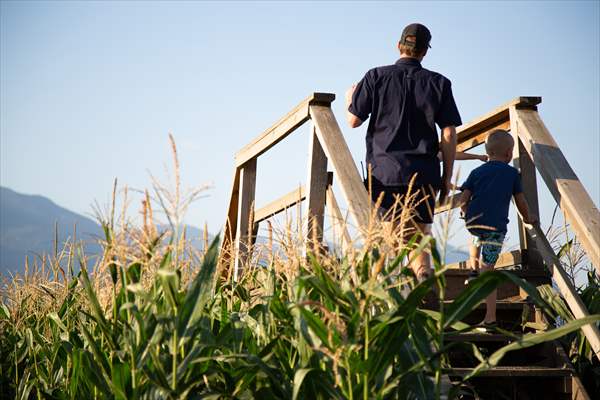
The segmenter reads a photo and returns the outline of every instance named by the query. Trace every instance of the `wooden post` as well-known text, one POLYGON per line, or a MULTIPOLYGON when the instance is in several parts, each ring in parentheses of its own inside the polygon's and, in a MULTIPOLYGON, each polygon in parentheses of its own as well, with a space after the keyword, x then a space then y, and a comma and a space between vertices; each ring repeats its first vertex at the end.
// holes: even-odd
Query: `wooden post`
POLYGON ((309 109, 311 118, 315 124, 317 136, 329 161, 332 163, 334 171, 339 182, 341 189, 349 208, 351 215, 355 221, 359 230, 364 230, 368 228, 371 201, 361 179, 357 168, 337 122, 330 106, 311 105, 309 109))
MULTIPOLYGON (((517 106, 511 106, 509 110, 510 114, 510 129, 515 141, 513 164, 520 172, 524 195, 528 204, 530 213, 540 217, 535 164, 527 152, 519 136, 517 118, 515 112, 517 106)), ((543 269, 543 265, 542 260, 536 248, 536 244, 527 231, 523 223, 522 217, 518 214, 518 227, 520 242, 521 253, 523 258, 523 262, 528 269, 543 269)))
POLYGON ((327 193, 326 202, 333 232, 334 242, 337 238, 341 243, 343 253, 346 254, 348 249, 351 244, 351 238, 346 226, 346 220, 343 216, 340 210, 333 191, 332 185, 327 186, 327 193))
POLYGON ((586 252, 591 262, 600 273, 600 212, 572 169, 536 111, 529 109, 518 109, 513 110, 518 133, 520 139, 550 191, 564 213, 566 218, 586 252))
MULTIPOLYGON (((560 291, 573 314, 577 319, 589 316, 588 310, 582 301, 566 272, 564 270, 560 262, 555 255, 551 246, 538 224, 527 227, 528 232, 537 243, 537 248, 545 260, 560 291)), ((588 324, 581 328, 584 334, 590 343, 592 350, 600 361, 600 332, 596 324, 588 324)))
POLYGON ((223 269, 222 271, 226 276, 231 267, 231 261, 234 257, 233 255, 237 229, 239 192, 240 168, 235 168, 234 176, 232 186, 229 206, 228 208, 227 217, 224 229, 224 234, 222 240, 220 261, 223 269))
POLYGON ((251 253, 252 233, 254 226, 253 222, 254 212, 257 158, 252 158, 240 167, 239 197, 239 201, 236 235, 234 276, 234 280, 237 280, 248 258, 251 253))
POLYGON ((323 238, 323 232, 324 212, 328 179, 327 170, 327 158, 317 137, 315 131, 315 127, 311 125, 310 129, 309 152, 307 187, 307 218, 308 222, 307 227, 307 243, 315 239, 314 247, 320 246, 323 238))

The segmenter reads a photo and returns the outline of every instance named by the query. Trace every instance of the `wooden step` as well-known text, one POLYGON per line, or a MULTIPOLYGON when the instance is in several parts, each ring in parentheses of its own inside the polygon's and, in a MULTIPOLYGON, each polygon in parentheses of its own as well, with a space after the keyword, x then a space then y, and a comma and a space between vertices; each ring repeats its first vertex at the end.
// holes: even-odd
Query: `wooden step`
MULTIPOLYGON (((532 304, 520 299, 516 300, 510 297, 510 300, 499 300, 496 304, 496 314, 498 327, 506 330, 520 332, 522 331, 522 321, 525 311, 526 321, 531 322, 536 321, 536 315, 535 308, 532 304)), ((486 306, 484 302, 481 302, 461 321, 471 325, 475 325, 483 321, 486 311, 486 306)), ((445 300, 444 303, 447 308, 454 300, 445 300)), ((434 302, 428 304, 435 306, 434 302)))
MULTIPOLYGON (((574 384, 575 378, 571 370, 559 368, 516 367, 496 367, 470 379, 466 385, 469 389, 460 398, 464 400, 474 400, 478 399, 491 400, 562 400, 585 399, 585 397, 580 397, 580 388, 574 384)), ((450 375, 451 381, 464 376, 472 371, 471 368, 456 369, 450 375)))
MULTIPOLYGON (((460 341, 456 336, 446 339, 446 342, 453 342, 447 353, 448 359, 451 365, 456 368, 471 368, 478 365, 479 361, 472 353, 471 347, 474 343, 484 357, 488 357, 501 348, 515 340, 504 335, 494 334, 483 334, 479 335, 470 335, 469 341, 460 341)), ((530 347, 515 351, 509 352, 504 356, 500 362, 499 366, 506 367, 523 367, 528 366, 533 367, 562 368, 568 365, 558 357, 555 343, 542 343, 530 347)))
MULTIPOLYGON (((470 269, 450 269, 445 272, 446 282, 446 297, 449 299, 455 299, 466 287, 465 282, 470 272, 470 269)), ((547 271, 537 269, 535 270, 503 268, 505 269, 498 269, 508 271, 536 286, 551 283, 550 276, 547 271)), ((511 282, 505 282, 498 287, 497 294, 499 300, 515 297, 525 298, 527 296, 525 292, 521 290, 519 286, 511 282)))
MULTIPOLYGON (((564 368, 541 367, 533 366, 499 366, 483 372, 477 376, 480 377, 504 377, 508 378, 513 377, 571 377, 573 373, 572 369, 564 368)), ((449 375, 452 376, 458 376, 462 377, 467 375, 474 370, 471 368, 454 368, 449 375)))

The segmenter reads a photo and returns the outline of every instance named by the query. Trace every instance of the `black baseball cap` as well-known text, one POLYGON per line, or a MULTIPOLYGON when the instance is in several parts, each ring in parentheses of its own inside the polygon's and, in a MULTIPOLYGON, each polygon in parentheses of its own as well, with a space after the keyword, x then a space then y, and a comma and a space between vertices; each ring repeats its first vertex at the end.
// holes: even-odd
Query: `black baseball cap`
POLYGON ((401 36, 400 43, 407 46, 419 49, 423 49, 432 47, 429 44, 431 37, 431 33, 427 27, 419 23, 413 23, 406 26, 403 31, 401 36), (414 36, 416 40, 407 40, 407 36, 414 36))

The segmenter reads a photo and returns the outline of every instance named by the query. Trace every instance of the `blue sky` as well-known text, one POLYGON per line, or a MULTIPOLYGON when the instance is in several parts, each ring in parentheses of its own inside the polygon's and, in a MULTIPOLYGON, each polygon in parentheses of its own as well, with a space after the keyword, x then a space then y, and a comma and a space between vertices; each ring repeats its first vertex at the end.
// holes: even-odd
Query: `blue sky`
MULTIPOLYGON (((233 154, 313 91, 335 92, 338 97, 333 107, 357 163, 364 158, 364 127, 350 131, 343 120, 343 94, 347 87, 360 79, 369 68, 394 62, 398 56, 395 45, 405 24, 418 21, 427 25, 433 34, 432 47, 423 64, 427 68, 443 73, 452 80, 455 97, 465 123, 519 95, 543 96, 540 114, 597 205, 600 201, 600 41, 600 10, 598 2, 329 2, 218 2, 0 2, 0 184, 24 193, 41 194, 76 212, 90 214, 93 201, 107 202, 115 176, 121 185, 142 189, 150 186, 149 171, 162 178, 164 165, 170 158, 167 132, 172 131, 178 144, 184 186, 213 182, 214 188, 190 208, 186 222, 200 227, 206 220, 212 233, 223 225, 233 171, 233 154)), ((301 129, 258 162, 257 202, 259 206, 304 182, 308 144, 306 129, 301 129)), ((554 204, 542 190, 542 221, 549 220, 554 204)), ((477 163, 460 163, 463 176, 477 163)), ((459 232, 455 241, 465 243, 465 236, 459 232)))

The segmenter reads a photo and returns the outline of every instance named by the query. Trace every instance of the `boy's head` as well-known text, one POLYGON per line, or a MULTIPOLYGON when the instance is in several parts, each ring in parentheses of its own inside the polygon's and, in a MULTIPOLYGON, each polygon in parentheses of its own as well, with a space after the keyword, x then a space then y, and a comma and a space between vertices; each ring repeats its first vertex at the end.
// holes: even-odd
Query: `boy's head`
POLYGON ((504 130, 497 129, 490 133, 487 138, 485 144, 486 152, 490 159, 508 162, 512 159, 514 143, 514 140, 511 134, 504 130))

